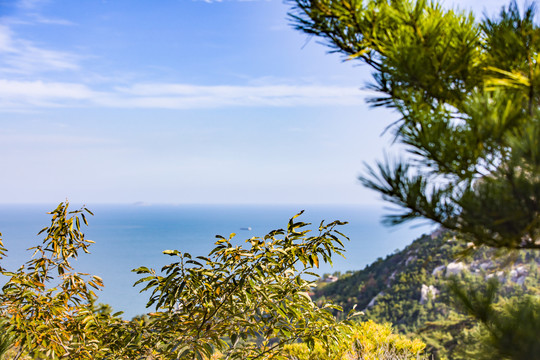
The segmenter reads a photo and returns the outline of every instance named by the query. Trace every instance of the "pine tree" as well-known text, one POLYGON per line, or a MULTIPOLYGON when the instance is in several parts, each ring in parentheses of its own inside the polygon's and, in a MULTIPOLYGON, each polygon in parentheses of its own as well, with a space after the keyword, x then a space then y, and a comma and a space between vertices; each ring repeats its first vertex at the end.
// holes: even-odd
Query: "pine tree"
MULTIPOLYGON (((403 159, 380 161, 376 167, 367 167, 367 174, 360 178, 364 185, 382 194, 384 199, 397 205, 403 212, 386 216, 387 224, 397 224, 418 218, 428 219, 460 234, 460 238, 477 246, 482 245, 505 249, 540 249, 540 29, 535 23, 535 6, 530 4, 521 14, 515 1, 503 9, 498 17, 476 21, 472 13, 444 9, 439 3, 422 0, 290 0, 292 6, 291 17, 297 29, 325 40, 333 51, 345 55, 348 60, 359 60, 373 69, 373 81, 369 87, 379 95, 369 100, 372 105, 389 108, 399 113, 400 119, 389 127, 394 131, 395 141, 404 145, 409 154, 403 159)), ((499 301, 494 279, 485 289, 476 286, 455 284, 453 290, 456 302, 481 324, 473 342, 480 344, 469 358, 528 359, 538 358, 538 337, 540 306, 537 296, 525 296, 518 301, 499 301)))
POLYGON ((459 231, 465 240, 494 247, 517 249, 540 249, 540 66, 540 30, 534 22, 534 6, 530 6, 521 14, 515 2, 504 8, 498 17, 477 22, 472 13, 444 9, 440 4, 423 0, 291 0, 292 8, 290 15, 297 29, 325 40, 334 52, 344 54, 348 60, 358 60, 374 69, 373 80, 369 87, 380 95, 369 100, 373 106, 387 107, 398 112, 401 119, 391 126, 396 142, 404 144, 409 153, 405 158, 396 160, 387 159, 367 169, 367 175, 360 177, 364 185, 381 193, 383 198, 399 206, 402 212, 386 217, 388 224, 397 224, 416 218, 429 219, 449 229, 459 231))

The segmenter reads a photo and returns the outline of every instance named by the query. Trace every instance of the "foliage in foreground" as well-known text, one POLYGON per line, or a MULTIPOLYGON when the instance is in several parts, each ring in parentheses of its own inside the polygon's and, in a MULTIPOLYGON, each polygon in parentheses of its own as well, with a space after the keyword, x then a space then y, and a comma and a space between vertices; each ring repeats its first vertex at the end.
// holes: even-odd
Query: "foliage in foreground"
POLYGON ((522 296, 497 301, 501 285, 496 278, 491 278, 487 283, 480 285, 463 284, 455 279, 451 285, 451 289, 455 296, 455 300, 462 309, 481 324, 476 329, 475 338, 480 340, 475 345, 465 349, 465 358, 484 359, 538 359, 540 355, 540 343, 539 339, 540 329, 540 299, 538 295, 527 294, 522 296))
MULTIPOLYGON (((61 203, 51 214, 51 225, 41 231, 45 236, 42 244, 32 248, 35 256, 15 272, 0 271, 7 279, 0 295, 1 316, 5 319, 7 347, 12 343, 11 352, 16 352, 13 358, 56 359, 208 359, 217 354, 227 359, 254 359, 285 358, 285 345, 301 341, 312 346, 316 343, 328 348, 341 348, 351 325, 347 321, 337 322, 331 311, 339 308, 329 304, 316 305, 308 294, 317 276, 309 272, 321 262, 331 262, 332 254, 342 254, 344 236, 335 228, 345 223, 337 221, 327 224, 321 223, 314 236, 306 229, 309 224, 294 221, 300 214, 290 220, 286 230, 276 230, 261 238, 254 237, 245 241, 247 245, 233 244, 234 233, 228 238, 219 236, 215 247, 207 257, 194 257, 176 250, 164 251, 176 260, 162 269, 162 274, 143 266, 133 271, 146 276, 137 282, 145 285, 144 290, 152 292, 147 306, 155 306, 155 312, 129 321, 123 320, 106 306, 96 306, 93 290, 103 286, 100 278, 76 272, 70 263, 82 252, 87 252, 91 241, 86 240, 81 229, 81 221, 86 224, 85 209, 69 211, 67 203, 61 203)), ((7 255, 2 244, 1 256, 7 255)))
POLYGON ((380 193, 384 199, 398 206, 403 211, 387 218, 388 223, 395 224, 417 218, 432 220, 451 230, 459 231, 465 240, 496 247, 540 249, 540 57, 540 29, 535 22, 535 8, 531 5, 521 14, 515 2, 502 10, 500 16, 476 22, 473 14, 446 9, 436 1, 418 0, 289 0, 292 5, 291 17, 297 29, 324 40, 332 50, 370 66, 373 71, 373 81, 369 88, 379 93, 369 101, 374 105, 390 108, 400 114, 400 119, 390 126, 395 135, 395 141, 404 145, 410 156, 394 162, 387 159, 361 177, 364 185, 380 193))
POLYGON ((142 267, 134 271, 147 276, 138 282, 146 285, 143 290, 152 290, 148 306, 155 306, 157 311, 151 314, 151 335, 145 341, 158 345, 159 353, 169 356, 208 357, 215 351, 219 351, 227 358, 267 358, 279 355, 285 345, 300 340, 311 342, 317 339, 327 346, 341 342, 336 332, 337 328, 345 324, 337 324, 330 310, 335 307, 328 304, 316 307, 308 293, 313 282, 305 279, 306 275, 314 277, 308 270, 318 266, 320 261, 331 262, 332 253, 341 253, 343 244, 340 239, 345 237, 334 228, 342 223, 337 221, 326 225, 321 222, 316 235, 309 236, 306 223, 293 221, 299 214, 291 219, 286 230, 275 230, 262 238, 254 237, 246 241, 247 246, 233 245, 234 233, 228 238, 219 236, 215 247, 207 257, 193 257, 189 254, 174 250, 164 251, 178 260, 163 268, 163 275, 158 275, 154 270, 142 267))
POLYGON ((393 333, 391 325, 389 323, 382 325, 371 321, 354 324, 343 335, 347 340, 342 343, 340 347, 328 350, 324 348, 318 341, 311 350, 304 342, 286 346, 287 358, 293 360, 402 360, 423 359, 427 358, 422 353, 425 347, 424 343, 417 339, 411 340, 405 336, 393 333))
MULTIPOLYGON (((93 345, 86 340, 87 316, 92 316, 88 306, 96 295, 91 291, 103 285, 99 277, 91 277, 75 272, 69 261, 76 259, 80 252, 88 252, 88 247, 91 241, 85 239, 80 227, 80 218, 86 223, 83 210, 69 212, 67 205, 61 204, 51 213, 52 217, 51 225, 39 232, 46 234, 43 243, 30 249, 34 251, 33 258, 14 272, 9 272, 2 269, 2 275, 9 278, 3 287, 0 302, 1 316, 8 319, 10 332, 16 339, 16 345, 20 351, 17 357, 24 352, 31 354, 42 354, 50 358, 54 358, 69 354, 73 359, 89 357, 92 352, 93 345)), ((2 246, 1 252, 4 257, 7 250, 2 246)))

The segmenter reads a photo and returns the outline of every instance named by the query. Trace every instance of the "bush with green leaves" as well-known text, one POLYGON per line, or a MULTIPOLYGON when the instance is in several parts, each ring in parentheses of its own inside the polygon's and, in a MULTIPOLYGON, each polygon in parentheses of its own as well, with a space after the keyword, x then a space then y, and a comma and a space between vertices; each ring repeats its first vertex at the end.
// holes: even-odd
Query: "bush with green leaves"
MULTIPOLYGON (((145 335, 148 324, 143 319, 123 320, 119 315, 95 306, 96 297, 94 290, 99 289, 104 285, 99 277, 75 271, 71 262, 77 259, 81 252, 86 253, 93 242, 86 239, 81 227, 82 222, 87 225, 85 213, 92 214, 88 209, 69 211, 69 203, 62 203, 50 213, 52 217, 51 224, 38 233, 45 235, 42 244, 30 248, 33 252, 33 257, 13 273, 1 268, 1 274, 8 278, 0 294, 0 314, 4 320, 2 324, 5 330, 5 336, 2 342, 15 359, 139 359, 151 358, 153 350, 144 346, 141 340, 145 335)), ((7 251, 0 239, 0 256, 6 257, 7 251)))
POLYGON ((276 230, 261 238, 255 236, 245 241, 247 245, 234 244, 234 234, 227 238, 219 236, 214 249, 205 257, 195 257, 177 250, 169 250, 164 253, 176 259, 173 263, 164 267, 161 275, 154 270, 144 267, 136 269, 138 273, 146 276, 137 282, 145 284, 143 291, 152 291, 148 306, 156 306, 156 312, 151 313, 151 335, 145 341, 152 343, 163 358, 210 358, 216 351, 225 359, 265 359, 282 357, 284 346, 300 340, 313 345, 316 339, 327 346, 334 346, 343 340, 338 336, 341 324, 337 323, 330 310, 336 308, 330 304, 319 306, 314 303, 309 294, 317 275, 309 272, 321 262, 331 262, 332 254, 342 254, 344 236, 335 227, 344 224, 338 221, 327 224, 321 223, 315 234, 311 235, 306 223, 295 221, 299 214, 290 220, 286 230, 276 230))
MULTIPOLYGON (((74 271, 70 261, 77 259, 79 252, 87 252, 91 241, 87 240, 81 230, 81 220, 86 223, 84 212, 90 212, 84 209, 69 212, 68 205, 62 203, 51 213, 52 219, 50 226, 41 230, 39 234, 46 234, 43 243, 30 249, 34 251, 33 258, 14 272, 9 272, 2 268, 2 274, 9 279, 2 288, 0 299, 0 310, 3 317, 9 320, 9 329, 15 338, 15 344, 19 351, 16 358, 25 353, 45 356, 52 359, 67 356, 73 359, 88 358, 92 353, 95 344, 87 336, 86 326, 81 316, 88 314, 88 307, 95 295, 92 289, 99 289, 102 285, 101 279, 95 275, 91 277, 74 271)), ((2 256, 6 256, 6 249, 2 246, 2 256)))
MULTIPOLYGON (((247 246, 234 243, 234 233, 228 238, 219 236, 214 249, 205 257, 194 257, 176 250, 164 251, 176 260, 162 269, 162 274, 143 266, 133 271, 146 275, 140 281, 151 294, 147 306, 155 306, 155 312, 126 321, 105 305, 95 306, 96 297, 93 291, 103 286, 101 278, 76 272, 71 263, 82 252, 86 253, 92 241, 85 239, 80 223, 86 224, 85 209, 70 211, 67 203, 62 203, 53 211, 51 225, 39 232, 46 235, 42 244, 32 248, 34 257, 14 272, 0 269, 8 279, 0 295, 0 309, 6 329, 6 348, 10 347, 15 359, 194 359, 207 359, 218 356, 227 359, 263 359, 284 357, 284 346, 300 340, 310 344, 320 343, 336 347, 343 341, 339 335, 348 322, 337 322, 331 311, 338 308, 330 304, 315 305, 309 293, 318 275, 310 272, 322 262, 331 262, 333 254, 342 254, 344 235, 336 229, 343 222, 321 223, 312 236, 307 223, 294 221, 300 214, 291 219, 286 230, 276 230, 261 238, 255 237, 246 240, 247 246)), ((0 250, 2 257, 7 255, 2 244, 0 250)))

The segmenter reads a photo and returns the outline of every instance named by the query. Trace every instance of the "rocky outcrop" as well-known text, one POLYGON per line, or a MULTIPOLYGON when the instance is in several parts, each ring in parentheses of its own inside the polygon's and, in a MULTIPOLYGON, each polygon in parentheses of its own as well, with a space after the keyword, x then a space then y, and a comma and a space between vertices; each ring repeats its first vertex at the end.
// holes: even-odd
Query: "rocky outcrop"
POLYGON ((422 305, 426 304, 430 299, 435 299, 436 297, 439 293, 439 291, 435 286, 431 285, 428 286, 424 284, 422 284, 421 291, 421 297, 419 301, 422 305))

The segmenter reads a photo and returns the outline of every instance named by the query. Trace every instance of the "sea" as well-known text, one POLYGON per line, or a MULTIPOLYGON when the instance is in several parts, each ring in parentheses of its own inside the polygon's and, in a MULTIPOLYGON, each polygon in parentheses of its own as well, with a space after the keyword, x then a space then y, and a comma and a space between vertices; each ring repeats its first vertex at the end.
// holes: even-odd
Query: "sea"
MULTIPOLYGON (((89 226, 84 228, 85 237, 96 242, 90 248, 91 254, 82 254, 74 264, 77 271, 98 275, 104 280, 105 288, 97 293, 99 302, 108 304, 116 311, 123 311, 124 319, 155 310, 146 306, 150 293, 140 293, 142 286, 132 286, 141 277, 130 270, 144 265, 158 270, 175 259, 163 254, 164 250, 175 249, 197 256, 206 256, 213 247, 217 234, 227 237, 233 232, 239 243, 254 236, 262 237, 272 230, 286 228, 289 218, 301 211, 305 211, 297 220, 314 224, 311 229, 316 230, 322 219, 327 223, 335 220, 348 221, 338 229, 351 239, 345 243, 345 258, 335 256, 332 266, 325 264, 315 271, 319 274, 360 270, 377 259, 404 247, 423 234, 434 230, 431 225, 386 227, 380 223, 385 210, 374 206, 336 205, 148 205, 140 204, 124 205, 96 204, 87 206, 95 215, 88 217, 89 226)), ((15 270, 31 258, 33 252, 25 250, 42 242, 44 235, 36 236, 39 231, 50 224, 50 216, 46 213, 54 209, 57 205, 0 205, 0 231, 5 245, 8 249, 8 256, 0 261, 4 268, 15 270)), ((78 205, 70 205, 70 209, 78 209, 78 205)))

